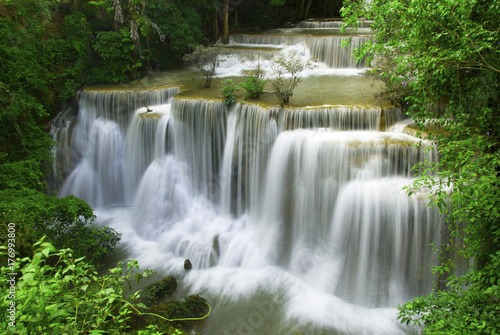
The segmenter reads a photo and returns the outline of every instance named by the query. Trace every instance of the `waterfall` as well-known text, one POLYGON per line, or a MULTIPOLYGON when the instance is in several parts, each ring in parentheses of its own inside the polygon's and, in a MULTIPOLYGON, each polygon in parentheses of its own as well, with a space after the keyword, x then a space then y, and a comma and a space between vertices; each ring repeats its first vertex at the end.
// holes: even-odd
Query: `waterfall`
POLYGON ((356 68, 363 67, 364 62, 356 62, 355 58, 352 56, 354 49, 359 47, 359 45, 371 39, 371 37, 359 36, 332 36, 284 35, 263 35, 237 34, 231 36, 230 43, 247 44, 260 46, 263 45, 296 45, 303 43, 309 51, 311 57, 321 62, 325 63, 332 68, 356 68), (350 44, 345 47, 341 47, 342 43, 350 40, 350 44))
MULTIPOLYGON (((59 145, 55 150, 54 170, 59 172, 57 186, 60 196, 73 194, 87 201, 95 208, 99 222, 121 232, 124 249, 144 267, 151 267, 163 275, 172 274, 182 280, 184 292, 204 294, 214 307, 214 312, 204 326, 205 334, 281 334, 281 326, 311 334, 409 334, 415 331, 397 323, 395 306, 415 296, 430 293, 433 278, 426 269, 435 261, 429 245, 441 243, 440 218, 436 210, 427 207, 422 195, 408 196, 403 189, 416 178, 412 166, 418 162, 438 160, 437 155, 428 142, 405 133, 403 113, 397 108, 363 104, 341 105, 333 92, 330 105, 282 108, 268 104, 240 103, 227 106, 220 100, 188 98, 178 94, 180 87, 149 90, 86 90, 80 94, 77 107, 62 112, 53 122, 53 134, 59 145), (188 258, 194 266, 190 272, 183 271, 183 261, 188 258)), ((280 45, 304 43, 331 60, 323 60, 333 66, 358 67, 330 48, 343 37, 271 36, 233 36, 233 41, 280 45)))
MULTIPOLYGON (((131 161, 126 159, 126 150, 133 150, 131 140, 127 146, 125 142, 125 135, 134 116, 134 112, 140 107, 150 105, 162 105, 168 103, 178 91, 177 87, 147 91, 84 91, 80 93, 78 114, 76 119, 71 115, 75 113, 71 108, 62 112, 54 119, 53 139, 63 144, 55 149, 54 169, 58 180, 65 183, 56 183, 56 188, 60 189, 59 195, 64 196, 72 194, 86 201, 93 206, 98 207, 124 202, 132 191, 128 185, 135 185, 138 181, 134 179, 133 174, 130 170, 137 171, 131 161)), ((150 148, 150 143, 140 143, 144 145, 137 151, 141 153, 150 148)), ((140 118, 136 112, 133 127, 142 127, 138 123, 140 118)), ((142 157, 139 163, 148 164, 142 157)), ((143 136, 150 136, 149 131, 143 136)), ((143 170, 136 173, 142 175, 143 170)), ((133 136, 133 130, 128 136, 133 136)), ((135 157, 133 162, 138 162, 135 157)))
MULTIPOLYGON (((318 29, 326 29, 339 28, 341 27, 343 23, 342 21, 328 20, 318 21, 310 20, 306 20, 301 22, 296 25, 297 28, 318 29)), ((374 21, 366 20, 359 25, 363 28, 369 28, 373 22, 374 21)))

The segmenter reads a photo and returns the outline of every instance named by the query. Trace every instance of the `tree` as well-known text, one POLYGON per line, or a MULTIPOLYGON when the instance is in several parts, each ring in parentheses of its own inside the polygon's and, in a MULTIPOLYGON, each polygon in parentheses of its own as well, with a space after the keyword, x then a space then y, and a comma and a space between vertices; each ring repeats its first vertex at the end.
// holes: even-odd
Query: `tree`
POLYGON ((399 100, 414 119, 418 130, 427 133, 436 143, 440 156, 440 162, 417 166, 423 175, 408 188, 410 194, 417 189, 428 190, 430 203, 446 213, 448 229, 452 238, 443 245, 440 265, 433 269, 440 280, 438 288, 449 287, 425 298, 417 298, 399 308, 402 322, 420 324, 428 334, 490 333, 500 325, 500 314, 498 310, 498 286, 500 282, 500 192, 498 180, 500 169, 500 50, 498 23, 500 16, 500 2, 490 0, 440 0, 431 2, 423 0, 375 0, 370 3, 355 1, 346 2, 342 13, 348 25, 356 27, 364 20, 373 19, 374 39, 360 47, 357 52, 358 57, 368 57, 368 63, 372 65, 371 73, 385 81, 392 94, 399 94, 399 100), (458 266, 467 269, 466 275, 460 278, 451 275, 458 266))
POLYGON ((182 64, 182 56, 192 50, 191 45, 198 45, 203 42, 202 23, 203 20, 201 12, 191 6, 161 1, 156 3, 154 6, 150 5, 148 15, 158 26, 165 35, 164 42, 157 41, 147 48, 151 50, 151 58, 150 62, 156 62, 162 68, 166 68, 182 64))
POLYGON ((183 56, 183 60, 188 63, 194 65, 202 74, 204 82, 203 87, 205 88, 209 88, 213 79, 214 79, 216 70, 219 65, 221 60, 227 52, 224 48, 211 47, 207 47, 200 45, 190 54, 183 56))
POLYGON ((229 42, 229 0, 224 0, 223 20, 223 42, 224 44, 228 44, 229 42))
POLYGON ((272 59, 270 67, 270 71, 272 78, 271 85, 277 97, 281 107, 288 103, 293 93, 293 91, 302 79, 302 71, 313 69, 315 67, 311 60, 304 60, 295 52, 290 52, 286 54, 281 53, 272 59))

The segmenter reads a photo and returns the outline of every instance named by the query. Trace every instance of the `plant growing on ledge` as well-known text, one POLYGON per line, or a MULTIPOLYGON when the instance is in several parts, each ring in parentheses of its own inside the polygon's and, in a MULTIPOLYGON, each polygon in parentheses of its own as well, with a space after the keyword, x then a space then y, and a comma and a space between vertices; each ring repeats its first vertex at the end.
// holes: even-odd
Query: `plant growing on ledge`
POLYGON ((315 66, 311 60, 304 60, 295 52, 291 52, 287 54, 280 54, 273 58, 270 65, 270 68, 273 80, 271 84, 274 91, 282 107, 289 102, 294 90, 302 79, 301 73, 305 70, 309 70, 315 68, 315 66))
POLYGON ((240 83, 240 86, 244 88, 248 92, 243 99, 258 99, 263 92, 266 81, 264 80, 265 72, 262 68, 259 57, 257 62, 252 70, 250 70, 249 74, 246 78, 246 82, 240 83))
POLYGON ((213 47, 207 47, 200 45, 190 54, 184 55, 183 59, 186 63, 194 65, 202 74, 202 77, 204 81, 203 88, 209 88, 215 76, 215 72, 227 51, 221 48, 213 47))
POLYGON ((226 105, 230 105, 236 102, 236 99, 235 92, 239 91, 239 89, 237 85, 230 79, 227 79, 222 82, 223 86, 222 85, 221 92, 222 94, 225 99, 224 102, 226 105))

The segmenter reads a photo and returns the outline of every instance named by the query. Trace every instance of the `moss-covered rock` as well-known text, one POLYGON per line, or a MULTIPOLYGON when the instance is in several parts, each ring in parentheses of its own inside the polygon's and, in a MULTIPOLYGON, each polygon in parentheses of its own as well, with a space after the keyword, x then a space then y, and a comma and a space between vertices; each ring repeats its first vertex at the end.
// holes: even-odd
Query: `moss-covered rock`
POLYGON ((163 278, 160 282, 154 283, 147 287, 144 291, 144 296, 151 301, 155 303, 163 300, 175 292, 178 286, 177 281, 174 276, 170 276, 163 278))
POLYGON ((186 331, 193 329, 196 323, 203 320, 209 309, 208 303, 203 297, 196 295, 190 295, 183 300, 185 301, 170 301, 159 303, 152 307, 152 312, 170 321, 160 319, 158 320, 159 324, 171 325, 177 328, 180 328, 186 331))

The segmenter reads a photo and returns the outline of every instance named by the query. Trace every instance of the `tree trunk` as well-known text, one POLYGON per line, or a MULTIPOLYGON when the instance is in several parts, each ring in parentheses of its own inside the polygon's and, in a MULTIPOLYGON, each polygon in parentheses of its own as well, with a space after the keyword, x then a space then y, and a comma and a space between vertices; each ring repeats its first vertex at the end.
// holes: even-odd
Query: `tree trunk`
POLYGON ((313 0, 308 0, 307 6, 305 10, 303 18, 306 19, 310 18, 309 17, 309 11, 313 0))
POLYGON ((229 42, 229 0, 225 0, 224 4, 223 21, 223 44, 228 44, 229 42))
POLYGON ((299 18, 303 19, 304 18, 303 14, 304 6, 304 1, 306 0, 300 0, 299 4, 299 8, 298 15, 299 13, 299 18))
POLYGON ((214 32, 215 40, 217 40, 219 35, 218 22, 217 8, 216 10, 215 8, 214 13, 214 32))

